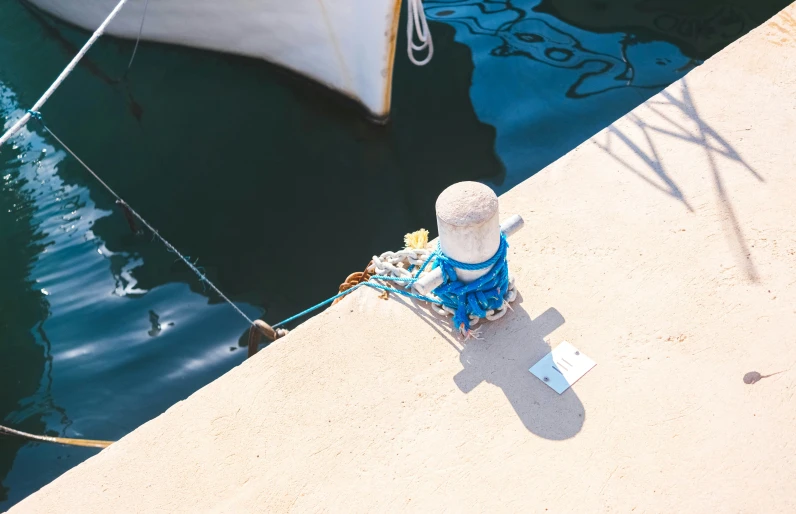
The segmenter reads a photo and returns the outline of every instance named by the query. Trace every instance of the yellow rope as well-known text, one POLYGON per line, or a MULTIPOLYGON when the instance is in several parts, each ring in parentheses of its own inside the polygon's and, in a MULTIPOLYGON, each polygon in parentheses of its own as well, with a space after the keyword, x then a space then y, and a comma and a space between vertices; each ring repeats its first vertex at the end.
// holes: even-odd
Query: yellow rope
POLYGON ((404 236, 405 245, 407 249, 424 249, 428 246, 428 241, 429 231, 421 228, 421 229, 412 233, 408 234, 404 236))
POLYGON ((81 439, 64 438, 58 437, 42 436, 31 434, 16 430, 0 425, 0 434, 10 435, 37 441, 83 447, 102 448, 106 448, 112 444, 112 441, 108 441, 81 439))

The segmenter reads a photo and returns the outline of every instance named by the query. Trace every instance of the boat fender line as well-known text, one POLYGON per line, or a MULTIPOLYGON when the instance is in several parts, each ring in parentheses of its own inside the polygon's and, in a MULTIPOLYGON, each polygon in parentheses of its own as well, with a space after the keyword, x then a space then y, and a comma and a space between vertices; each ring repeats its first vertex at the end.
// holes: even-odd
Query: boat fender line
POLYGON ((408 0, 407 11, 407 52, 410 61, 417 66, 423 66, 427 64, 432 60, 434 52, 433 39, 428 24, 423 5, 423 0, 408 0), (426 51, 426 56, 422 58, 417 57, 426 51))
POLYGON ((80 61, 104 32, 110 23, 122 9, 128 0, 121 0, 72 60, 61 73, 35 104, 0 137, 0 148, 23 127, 31 118, 33 113, 38 113, 42 107, 72 72, 80 61))

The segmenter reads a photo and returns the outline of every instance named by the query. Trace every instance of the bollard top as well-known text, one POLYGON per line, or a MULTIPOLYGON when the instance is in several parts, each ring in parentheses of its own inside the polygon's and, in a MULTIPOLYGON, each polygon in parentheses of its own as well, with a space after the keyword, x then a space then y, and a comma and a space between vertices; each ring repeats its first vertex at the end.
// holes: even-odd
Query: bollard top
POLYGON ((436 202, 436 213, 439 220, 449 225, 458 226, 479 226, 495 218, 499 208, 498 198, 491 188, 478 182, 464 181, 450 186, 441 193, 436 202))

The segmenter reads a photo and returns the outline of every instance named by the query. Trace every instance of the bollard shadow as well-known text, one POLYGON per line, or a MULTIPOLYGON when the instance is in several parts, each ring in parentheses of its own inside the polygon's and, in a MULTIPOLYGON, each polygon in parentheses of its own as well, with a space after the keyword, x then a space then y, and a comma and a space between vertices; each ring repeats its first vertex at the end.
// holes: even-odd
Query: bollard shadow
POLYGON ((462 393, 468 394, 485 383, 499 387, 528 431, 540 437, 552 440, 566 440, 578 434, 585 420, 585 409, 572 388, 559 395, 532 374, 528 369, 552 349, 545 339, 566 321, 559 311, 552 307, 533 319, 522 306, 523 297, 519 293, 517 300, 513 305, 513 309, 500 320, 479 325, 481 339, 460 340, 451 329, 450 319, 436 314, 421 304, 414 301, 401 300, 439 334, 458 352, 463 369, 452 378, 462 393))

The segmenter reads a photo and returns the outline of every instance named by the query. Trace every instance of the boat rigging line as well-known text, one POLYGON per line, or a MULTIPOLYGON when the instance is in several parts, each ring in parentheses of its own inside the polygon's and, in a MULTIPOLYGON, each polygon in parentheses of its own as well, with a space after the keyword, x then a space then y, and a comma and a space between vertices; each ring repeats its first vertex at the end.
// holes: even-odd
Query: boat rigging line
POLYGON ((38 112, 71 73, 94 44, 103 34, 107 27, 129 0, 121 0, 99 27, 52 84, 32 107, 0 137, 0 148, 23 127, 28 123, 32 116, 31 112, 38 112))
POLYGON ((149 0, 146 0, 143 12, 140 26, 135 45, 126 71, 125 72, 125 76, 129 73, 136 55, 139 46, 143 31, 144 27, 149 4, 149 0))

